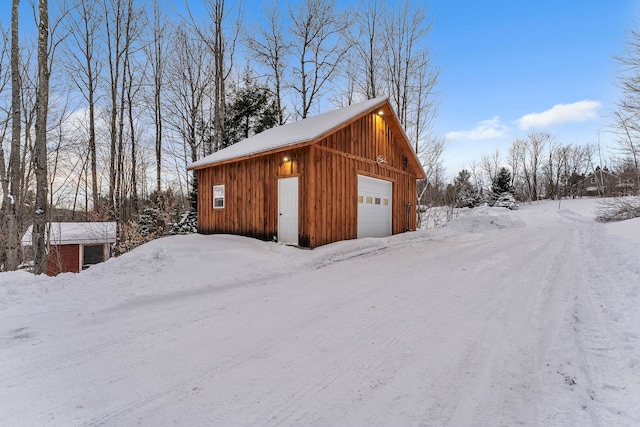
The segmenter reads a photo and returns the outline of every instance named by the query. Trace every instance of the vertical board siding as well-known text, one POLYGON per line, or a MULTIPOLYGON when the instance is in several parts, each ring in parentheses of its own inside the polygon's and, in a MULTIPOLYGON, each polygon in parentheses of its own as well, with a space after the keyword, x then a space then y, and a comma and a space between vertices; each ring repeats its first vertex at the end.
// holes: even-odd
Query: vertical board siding
POLYGON ((416 226, 415 216, 416 192, 416 176, 408 171, 403 159, 413 154, 406 152, 409 148, 400 135, 396 135, 387 124, 384 118, 375 114, 369 114, 333 134, 319 141, 313 153, 326 151, 324 155, 313 154, 315 167, 324 173, 315 177, 316 189, 324 192, 326 188, 331 188, 333 193, 330 204, 325 198, 318 198, 318 203, 325 207, 319 219, 322 223, 314 228, 316 246, 340 240, 357 238, 357 175, 361 174, 393 182, 392 231, 395 234, 403 232, 407 229, 414 230, 416 226), (376 161, 379 155, 383 156, 387 163, 379 165, 376 161), (412 204, 410 213, 407 219, 407 204, 412 204), (332 227, 329 232, 323 227, 332 227), (330 178, 325 175, 330 172, 330 178), (331 213, 323 212, 328 209, 331 213), (334 233, 333 226, 337 227, 334 233))
MULTIPOLYGON (((277 190, 278 178, 290 176, 299 176, 301 189, 306 179, 301 175, 309 148, 302 148, 290 152, 250 158, 243 161, 230 163, 198 170, 198 231, 203 234, 224 233, 244 235, 270 241, 277 234, 277 190), (225 207, 221 209, 213 209, 213 185, 225 184, 225 207), (282 161, 285 156, 289 158, 289 162, 282 161)), ((299 192, 299 199, 303 199, 303 192, 299 192)))
POLYGON ((416 174, 408 170, 403 160, 411 153, 402 135, 395 134, 382 116, 368 114, 321 139, 312 145, 279 153, 256 156, 198 170, 198 230, 202 234, 223 233, 239 234, 270 241, 277 233, 278 179, 290 176, 299 176, 299 241, 301 246, 315 247, 341 240, 357 238, 357 219, 358 173, 393 182, 392 218, 392 233, 396 234, 415 227, 416 174), (225 209, 213 209, 212 188, 220 184, 225 184, 225 209), (409 202, 412 206, 408 224, 406 207, 409 202), (387 163, 377 164, 378 156, 383 156, 387 163), (288 162, 282 161, 286 155, 288 162))

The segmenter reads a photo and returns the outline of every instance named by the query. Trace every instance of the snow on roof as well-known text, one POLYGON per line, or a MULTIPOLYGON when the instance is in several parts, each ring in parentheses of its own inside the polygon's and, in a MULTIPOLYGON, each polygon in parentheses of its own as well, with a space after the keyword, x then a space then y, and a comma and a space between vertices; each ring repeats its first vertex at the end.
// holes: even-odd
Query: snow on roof
POLYGON ((274 149, 286 147, 314 140, 327 132, 384 103, 389 98, 385 97, 379 97, 373 99, 294 122, 269 129, 207 156, 188 165, 188 169, 194 169, 237 158, 269 151, 274 149))
MULTIPOLYGON (((89 244, 112 243, 116 243, 116 222, 54 222, 50 224, 50 240, 51 244, 89 244)), ((32 226, 30 226, 22 239, 24 245, 32 245, 32 226)))

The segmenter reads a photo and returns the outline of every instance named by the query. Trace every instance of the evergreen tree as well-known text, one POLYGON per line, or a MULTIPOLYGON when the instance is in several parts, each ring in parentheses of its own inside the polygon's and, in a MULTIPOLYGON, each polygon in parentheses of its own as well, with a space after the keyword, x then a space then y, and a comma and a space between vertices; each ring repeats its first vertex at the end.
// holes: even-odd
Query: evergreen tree
POLYGON ((458 176, 454 180, 454 188, 456 196, 456 207, 467 207, 472 208, 478 206, 481 202, 478 190, 470 181, 471 175, 465 168, 459 172, 458 176))
POLYGON ((231 145, 241 140, 278 125, 279 114, 275 98, 268 88, 257 83, 251 71, 247 68, 240 85, 232 89, 226 109, 225 127, 226 131, 225 146, 231 145))
POLYGON ((191 211, 197 212, 198 202, 197 204, 198 194, 198 176, 197 171, 193 171, 193 174, 188 194, 188 199, 191 211))
POLYGON ((501 167, 497 174, 494 177, 492 181, 491 190, 487 201, 490 206, 494 206, 495 202, 503 195, 507 193, 513 197, 515 190, 512 184, 512 178, 511 173, 506 167, 501 167))
POLYGON ((511 183, 512 179, 511 172, 506 168, 502 166, 494 178, 492 182, 491 190, 493 194, 499 195, 506 192, 513 194, 514 192, 514 188, 511 183))
POLYGON ((138 216, 137 221, 138 231, 143 237, 147 237, 151 235, 162 235, 164 228, 164 224, 157 208, 149 207, 143 209, 141 213, 138 216))

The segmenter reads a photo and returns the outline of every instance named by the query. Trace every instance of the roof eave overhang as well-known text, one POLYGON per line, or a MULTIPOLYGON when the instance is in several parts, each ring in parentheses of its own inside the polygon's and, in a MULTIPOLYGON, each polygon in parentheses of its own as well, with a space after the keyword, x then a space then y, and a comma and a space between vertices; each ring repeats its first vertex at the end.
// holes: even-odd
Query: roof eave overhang
POLYGON ((207 168, 220 166, 226 164, 233 163, 249 159, 249 158, 258 157, 274 154, 290 150, 302 148, 316 143, 322 136, 310 140, 299 142, 289 145, 283 146, 268 150, 231 158, 193 167, 187 167, 187 170, 192 171, 202 170, 207 168))

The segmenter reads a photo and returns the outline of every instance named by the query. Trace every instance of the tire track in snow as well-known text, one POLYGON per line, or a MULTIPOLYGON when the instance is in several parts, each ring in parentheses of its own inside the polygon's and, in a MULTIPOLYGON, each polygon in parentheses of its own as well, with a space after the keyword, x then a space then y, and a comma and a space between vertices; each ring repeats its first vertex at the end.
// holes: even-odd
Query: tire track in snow
MULTIPOLYGON (((286 405, 276 409, 272 418, 266 425, 296 425, 300 423, 305 423, 305 417, 309 415, 308 412, 297 413, 297 409, 302 403, 317 402, 319 394, 338 382, 350 384, 359 384, 366 387, 367 384, 359 383, 361 370, 370 372, 374 369, 389 365, 388 359, 371 356, 384 354, 386 349, 397 346, 402 343, 407 334, 413 330, 427 315, 397 330, 396 334, 375 342, 356 358, 352 357, 351 351, 345 352, 340 363, 336 359, 333 364, 337 369, 326 369, 324 374, 319 378, 315 378, 313 383, 304 389, 296 391, 286 405)), ((420 304, 427 298, 437 293, 449 283, 443 280, 436 286, 428 289, 410 301, 395 305, 394 309, 388 312, 383 316, 355 330, 352 334, 345 337, 336 338, 324 344, 334 348, 342 344, 353 342, 358 337, 378 330, 396 315, 420 304)), ((393 360, 398 364, 402 364, 403 358, 393 360)))
POLYGON ((483 333, 486 338, 469 360, 471 374, 467 379, 468 387, 459 395, 457 405, 447 425, 512 425, 517 424, 536 425, 537 403, 535 397, 539 390, 539 368, 542 363, 544 350, 541 344, 547 327, 560 319, 563 309, 556 294, 563 291, 552 286, 557 280, 559 274, 566 280, 571 277, 575 260, 571 261, 574 256, 566 257, 572 245, 572 235, 563 227, 558 227, 553 239, 547 239, 548 233, 538 233, 538 227, 553 227, 554 223, 546 225, 541 217, 521 233, 511 233, 505 237, 504 246, 509 247, 512 278, 508 278, 502 294, 501 309, 489 322, 483 333), (514 264, 518 266, 517 270, 513 269, 514 264))
POLYGON ((159 399, 177 392, 182 392, 191 388, 193 384, 198 384, 202 383, 202 379, 210 375, 211 372, 223 372, 234 369, 240 366, 250 360, 258 357, 275 348, 280 344, 265 338, 240 353, 236 353, 226 357, 222 360, 211 363, 197 369, 197 372, 191 374, 185 378, 165 384, 158 390, 152 393, 147 393, 120 406, 117 410, 109 411, 91 419, 81 425, 90 426, 109 424, 117 420, 125 419, 126 416, 143 407, 159 399))
MULTIPOLYGON (((261 357, 283 343, 271 338, 266 338, 248 348, 243 349, 242 353, 233 355, 220 362, 212 363, 200 369, 186 379, 174 382, 158 391, 131 401, 118 411, 111 411, 93 419, 86 424, 89 425, 97 425, 106 424, 118 419, 120 419, 142 407, 151 403, 193 383, 202 383, 205 378, 215 376, 211 373, 224 372, 235 369, 249 361, 261 357)), ((340 306, 349 305, 350 301, 340 298, 340 306)), ((355 300, 359 297, 355 294, 351 300, 355 300)), ((198 317, 198 321, 202 321, 204 317, 198 317)))
MULTIPOLYGON (((408 350, 408 355, 401 355, 388 349, 408 347, 406 337, 420 327, 424 328, 431 314, 428 310, 423 310, 420 316, 398 328, 396 327, 381 339, 367 346, 367 350, 354 359, 352 353, 355 349, 347 348, 340 355, 333 359, 331 365, 320 371, 323 373, 304 389, 297 389, 293 392, 276 394, 272 400, 276 402, 288 401, 286 406, 276 408, 268 425, 278 425, 287 424, 292 425, 309 424, 309 411, 316 412, 319 401, 321 408, 336 402, 328 389, 333 388, 342 389, 346 387, 365 389, 370 388, 374 389, 386 385, 382 383, 370 385, 370 378, 361 378, 361 372, 376 372, 381 368, 392 372, 385 374, 391 381, 394 375, 412 356, 412 352, 408 350), (312 403, 310 411, 300 410, 300 408, 308 407, 312 403)), ((431 287, 426 287, 423 291, 406 301, 392 305, 391 309, 386 310, 384 315, 355 330, 352 334, 334 337, 331 348, 339 348, 354 341, 358 343, 355 348, 364 344, 357 341, 358 337, 371 334, 382 329, 395 317, 419 306, 424 306, 426 301, 444 289, 452 287, 452 275, 441 274, 442 280, 431 287)), ((481 263, 469 262, 469 270, 479 271, 493 267, 497 263, 497 259, 488 259, 481 263)), ((317 420, 321 425, 328 420, 317 420)), ((263 423, 263 419, 253 421, 263 423)), ((317 418, 323 414, 315 414, 317 418)))
MULTIPOLYGON (((75 360, 86 360, 85 356, 96 353, 100 350, 138 338, 148 335, 158 329, 158 325, 155 323, 152 327, 146 328, 131 335, 126 335, 104 341, 98 344, 89 346, 81 349, 67 352, 53 358, 49 358, 45 361, 27 365, 23 368, 0 376, 0 381, 14 380, 26 377, 31 376, 41 371, 50 369, 61 365, 68 364, 75 360)), ((165 327, 170 323, 164 323, 165 327)))
MULTIPOLYGON (((128 333, 115 339, 106 340, 99 344, 86 347, 80 350, 64 353, 43 363, 32 365, 17 373, 13 372, 2 379, 16 379, 35 374, 39 371, 48 370, 58 367, 65 366, 69 369, 79 360, 85 360, 89 359, 88 355, 95 355, 106 349, 117 347, 124 343, 135 341, 139 338, 144 337, 157 331, 170 329, 176 325, 169 322, 160 324, 152 322, 153 326, 132 333, 128 333)), ((241 355, 235 355, 230 357, 225 361, 205 367, 199 374, 194 375, 183 381, 176 382, 157 392, 135 400, 127 405, 121 410, 90 421, 90 424, 101 424, 116 419, 164 396, 213 370, 222 371, 235 368, 252 359, 261 355, 277 346, 275 342, 271 345, 264 345, 272 340, 265 340, 241 355)), ((238 283, 234 283, 223 289, 206 289, 189 293, 184 293, 183 297, 192 297, 211 292, 225 291, 229 288, 237 288, 241 286, 258 285, 282 276, 282 273, 268 277, 261 277, 238 283)), ((137 307, 141 304, 146 305, 149 301, 143 298, 142 300, 129 302, 114 308, 120 315, 137 307)), ((150 302, 156 304, 161 304, 166 301, 175 301, 175 294, 165 298, 157 298, 150 302)), ((195 318, 192 322, 200 322, 214 316, 208 315, 195 318)), ((332 264, 328 263, 317 267, 322 268, 332 264)), ((340 304, 345 305, 350 302, 342 300, 340 304)), ((113 310, 106 310, 107 314, 113 310)))
MULTIPOLYGON (((438 292, 440 288, 446 286, 446 281, 437 286, 425 289, 420 298, 399 303, 393 305, 393 309, 385 313, 384 317, 378 317, 364 324, 356 330, 347 329, 332 334, 324 340, 316 343, 318 348, 324 348, 328 351, 337 348, 344 347, 345 343, 350 343, 368 331, 374 332, 391 317, 413 305, 419 304, 422 300, 438 292)), ((343 374, 344 368, 337 372, 330 366, 336 362, 330 359, 322 370, 322 377, 314 379, 315 383, 304 387, 299 387, 293 390, 281 390, 273 389, 266 392, 266 399, 260 399, 263 407, 265 400, 272 402, 290 402, 290 407, 301 400, 305 400, 307 396, 312 396, 314 390, 325 389, 338 380, 343 374)), ((357 286, 358 293, 348 294, 346 299, 343 293, 337 296, 338 304, 330 308, 329 312, 335 314, 338 309, 344 309, 348 310, 359 300, 365 295, 367 299, 374 297, 382 290, 363 286, 357 286), (362 294, 363 289, 369 291, 362 294)), ((316 354, 303 354, 302 357, 297 355, 282 362, 282 366, 296 366, 300 369, 307 369, 309 365, 317 356, 316 354)), ((306 331, 316 325, 321 326, 326 314, 314 315, 302 325, 306 331)), ((277 403, 269 406, 262 416, 258 417, 254 422, 262 423, 268 417, 272 416, 271 412, 283 411, 283 408, 277 409, 277 403)), ((378 342, 376 346, 370 349, 367 353, 378 352, 378 347, 384 347, 385 343, 378 342)), ((323 314, 327 308, 327 304, 315 309, 323 314)), ((354 366, 361 363, 361 357, 348 366, 354 366)), ((245 408, 235 408, 237 412, 242 412, 245 408)), ((388 341, 385 345, 393 345, 393 341, 388 341)), ((223 419, 228 414, 220 414, 223 419)), ((406 330, 410 329, 411 325, 407 325, 406 330)))
POLYGON ((566 214, 565 219, 578 231, 581 240, 580 279, 574 283, 574 297, 572 309, 567 312, 564 335, 573 346, 555 365, 556 372, 572 380, 573 402, 574 408, 554 408, 545 414, 549 420, 553 416, 580 407, 586 421, 594 425, 610 425, 624 422, 629 425, 635 424, 640 417, 640 408, 637 398, 640 394, 639 369, 632 359, 634 347, 628 338, 636 336, 638 323, 627 319, 637 317, 638 298, 637 291, 640 280, 637 255, 633 251, 625 250, 625 243, 607 234, 604 225, 566 214), (615 263, 619 266, 620 274, 611 274, 611 269, 603 269, 609 274, 603 275, 602 264, 615 263), (619 298, 626 292, 626 298, 619 298), (628 292, 635 287, 636 292, 628 292))

